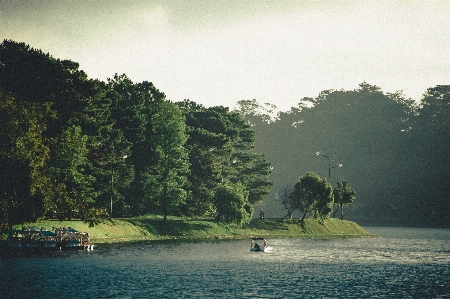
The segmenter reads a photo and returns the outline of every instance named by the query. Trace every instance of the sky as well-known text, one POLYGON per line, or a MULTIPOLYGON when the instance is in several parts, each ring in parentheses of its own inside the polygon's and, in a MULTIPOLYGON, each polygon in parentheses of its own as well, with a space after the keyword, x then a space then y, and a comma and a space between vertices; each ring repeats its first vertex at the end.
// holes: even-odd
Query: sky
POLYGON ((418 101, 427 88, 450 83, 450 0, 421 1, 413 0, 353 1, 339 0, 319 1, 283 0, 189 0, 185 1, 105 0, 0 0, 0 40, 11 39, 17 42, 24 42, 57 58, 76 61, 89 77, 105 81, 116 73, 125 74, 134 82, 150 81, 173 102, 189 99, 208 107, 219 105, 233 108, 237 101, 255 99, 260 103, 270 103, 285 111, 296 106, 303 97, 317 97, 322 90, 337 89, 353 90, 363 81, 378 86, 385 92, 403 91, 404 95, 418 101))

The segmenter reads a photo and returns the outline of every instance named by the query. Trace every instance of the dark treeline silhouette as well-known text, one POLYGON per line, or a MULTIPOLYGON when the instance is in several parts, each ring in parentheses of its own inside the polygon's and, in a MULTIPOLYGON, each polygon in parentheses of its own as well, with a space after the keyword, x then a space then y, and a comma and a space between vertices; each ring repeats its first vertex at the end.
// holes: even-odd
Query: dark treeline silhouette
POLYGON ((238 102, 240 111, 255 131, 257 136, 255 147, 258 151, 264 152, 273 165, 272 178, 274 182, 271 195, 264 205, 266 211, 279 211, 278 216, 284 216, 277 192, 293 187, 299 176, 309 171, 313 171, 328 179, 333 187, 338 181, 345 180, 357 191, 357 200, 346 209, 346 218, 368 225, 450 226, 450 203, 448 199, 448 179, 450 175, 450 150, 449 146, 450 112, 450 86, 436 86, 426 90, 419 104, 399 93, 385 93, 378 87, 362 82, 357 90, 327 90, 320 93, 316 99, 305 98, 289 111, 279 113, 275 119, 271 119, 268 113, 267 104, 261 105, 255 100, 245 100, 238 102), (331 163, 325 156, 331 157, 331 163))
POLYGON ((152 214, 171 215, 206 216, 240 224, 251 219, 254 204, 261 203, 269 193, 272 183, 269 179, 271 165, 264 156, 253 152, 255 133, 240 115, 224 107, 207 108, 190 101, 172 103, 151 82, 134 83, 125 75, 116 75, 105 82, 89 79, 76 62, 56 59, 23 43, 5 40, 0 45, 0 227, 11 230, 13 225, 51 215, 61 219, 78 218, 93 224, 106 218, 152 214))

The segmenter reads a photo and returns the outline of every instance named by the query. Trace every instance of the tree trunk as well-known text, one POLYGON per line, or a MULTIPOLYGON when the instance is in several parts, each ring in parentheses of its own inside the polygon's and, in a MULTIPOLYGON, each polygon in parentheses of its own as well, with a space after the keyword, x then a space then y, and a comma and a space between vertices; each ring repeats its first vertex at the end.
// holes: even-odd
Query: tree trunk
POLYGON ((12 212, 12 195, 8 201, 8 212, 7 216, 8 220, 8 239, 11 240, 12 238, 13 220, 11 216, 12 212))
POLYGON ((338 206, 332 215, 332 218, 335 218, 336 215, 339 210, 339 206, 338 206))
MULTIPOLYGON (((168 209, 169 205, 167 195, 167 186, 164 182, 163 189, 163 221, 165 225, 167 219, 168 209)), ((165 175, 165 178, 167 178, 167 175, 165 175)))
POLYGON ((307 213, 308 213, 308 210, 306 209, 300 221, 303 222, 305 218, 307 213))

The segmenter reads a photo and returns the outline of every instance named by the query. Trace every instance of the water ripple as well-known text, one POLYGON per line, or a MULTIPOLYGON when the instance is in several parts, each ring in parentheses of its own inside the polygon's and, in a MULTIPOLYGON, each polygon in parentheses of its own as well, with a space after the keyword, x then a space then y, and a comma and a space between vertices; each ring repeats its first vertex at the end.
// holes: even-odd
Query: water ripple
POLYGON ((274 249, 271 253, 249 253, 249 241, 239 241, 155 244, 150 242, 131 245, 120 245, 102 246, 98 251, 33 257, 0 259, 0 298, 240 298, 450 298, 450 259, 449 230, 425 234, 419 229, 415 235, 402 234, 394 228, 392 235, 380 238, 315 240, 307 239, 281 239, 269 240, 274 249))

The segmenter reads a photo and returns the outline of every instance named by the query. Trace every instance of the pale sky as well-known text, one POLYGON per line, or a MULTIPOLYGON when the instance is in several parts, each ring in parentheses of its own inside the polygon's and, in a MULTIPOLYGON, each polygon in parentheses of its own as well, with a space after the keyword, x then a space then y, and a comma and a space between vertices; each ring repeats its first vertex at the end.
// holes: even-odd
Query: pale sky
POLYGON ((209 106, 220 105, 233 107, 237 101, 255 99, 261 103, 270 102, 283 111, 297 105, 302 97, 316 97, 320 91, 330 89, 355 89, 363 81, 380 87, 385 92, 403 91, 405 95, 417 100, 427 88, 450 83, 450 0, 422 1, 355 1, 335 0, 327 1, 275 0, 157 1, 129 0, 0 0, 0 40, 9 39, 29 44, 57 58, 75 60, 90 77, 105 81, 116 73, 124 73, 135 82, 150 81, 172 101, 187 99, 209 106))

